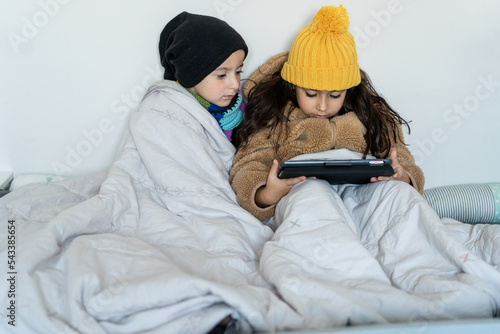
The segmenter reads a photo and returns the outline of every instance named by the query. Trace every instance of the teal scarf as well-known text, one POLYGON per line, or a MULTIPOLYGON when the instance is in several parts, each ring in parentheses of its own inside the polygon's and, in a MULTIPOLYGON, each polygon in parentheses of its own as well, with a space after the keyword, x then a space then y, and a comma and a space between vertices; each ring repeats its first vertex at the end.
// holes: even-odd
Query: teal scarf
POLYGON ((242 98, 242 94, 239 89, 238 92, 233 98, 230 104, 226 107, 220 107, 216 105, 211 103, 199 95, 193 93, 187 89, 195 98, 217 121, 219 125, 230 141, 231 140, 232 130, 239 125, 242 121, 244 117, 244 113, 245 105, 242 98))

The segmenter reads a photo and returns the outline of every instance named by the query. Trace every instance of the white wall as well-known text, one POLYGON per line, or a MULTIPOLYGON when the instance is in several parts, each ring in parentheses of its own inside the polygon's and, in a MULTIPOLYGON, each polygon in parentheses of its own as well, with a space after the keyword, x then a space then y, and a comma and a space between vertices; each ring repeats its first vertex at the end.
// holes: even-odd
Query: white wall
MULTIPOLYGON (((244 78, 271 55, 287 49, 300 29, 308 23, 319 8, 332 2, 313 0, 191 0, 175 1, 153 0, 25 0, 1 2, 0 38, 0 171, 11 171, 15 174, 40 173, 75 175, 106 169, 110 164, 126 126, 129 114, 135 110, 146 88, 163 75, 157 51, 158 35, 167 21, 183 10, 223 18, 245 37, 250 50, 244 69, 244 78)), ((356 38, 360 66, 369 73, 376 87, 405 119, 411 120, 412 132, 405 138, 427 178, 426 187, 475 182, 500 182, 499 164, 500 124, 500 40, 500 1, 446 0, 435 1, 387 0, 365 1, 346 0, 342 2, 350 13, 351 23, 350 31, 356 38)))

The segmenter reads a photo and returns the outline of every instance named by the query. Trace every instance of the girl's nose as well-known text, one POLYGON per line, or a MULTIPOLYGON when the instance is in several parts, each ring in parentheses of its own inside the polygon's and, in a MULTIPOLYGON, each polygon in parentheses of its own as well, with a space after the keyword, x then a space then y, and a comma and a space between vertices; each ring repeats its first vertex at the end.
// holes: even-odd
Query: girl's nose
POLYGON ((325 111, 327 108, 327 103, 325 98, 324 97, 320 97, 318 102, 317 105, 317 109, 320 111, 325 111))

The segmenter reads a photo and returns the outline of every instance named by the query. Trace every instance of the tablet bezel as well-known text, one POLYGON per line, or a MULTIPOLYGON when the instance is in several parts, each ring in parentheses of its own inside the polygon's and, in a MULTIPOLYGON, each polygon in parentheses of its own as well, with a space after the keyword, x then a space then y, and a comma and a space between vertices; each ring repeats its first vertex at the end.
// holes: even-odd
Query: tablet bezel
POLYGON ((331 184, 344 184, 348 183, 359 184, 369 183, 372 177, 385 176, 392 176, 394 172, 391 159, 345 159, 341 160, 323 159, 316 159, 312 160, 292 160, 281 162, 279 167, 278 178, 282 179, 302 176, 311 177, 315 177, 319 179, 324 179, 331 184))

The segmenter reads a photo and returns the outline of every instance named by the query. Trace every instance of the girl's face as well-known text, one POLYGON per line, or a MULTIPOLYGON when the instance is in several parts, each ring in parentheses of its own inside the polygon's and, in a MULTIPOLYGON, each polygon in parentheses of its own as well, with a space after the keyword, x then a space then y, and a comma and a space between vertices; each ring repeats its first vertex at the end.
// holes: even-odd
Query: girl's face
POLYGON ((323 91, 307 89, 301 87, 295 86, 295 90, 298 104, 300 109, 309 117, 322 118, 330 118, 334 116, 339 112, 343 105, 346 93, 346 90, 338 91, 323 91))
POLYGON ((225 107, 229 105, 232 99, 236 94, 240 86, 240 76, 242 72, 243 62, 246 53, 242 50, 237 50, 223 63, 216 69, 195 86, 189 89, 194 93, 199 95, 211 103, 221 107, 225 107))

